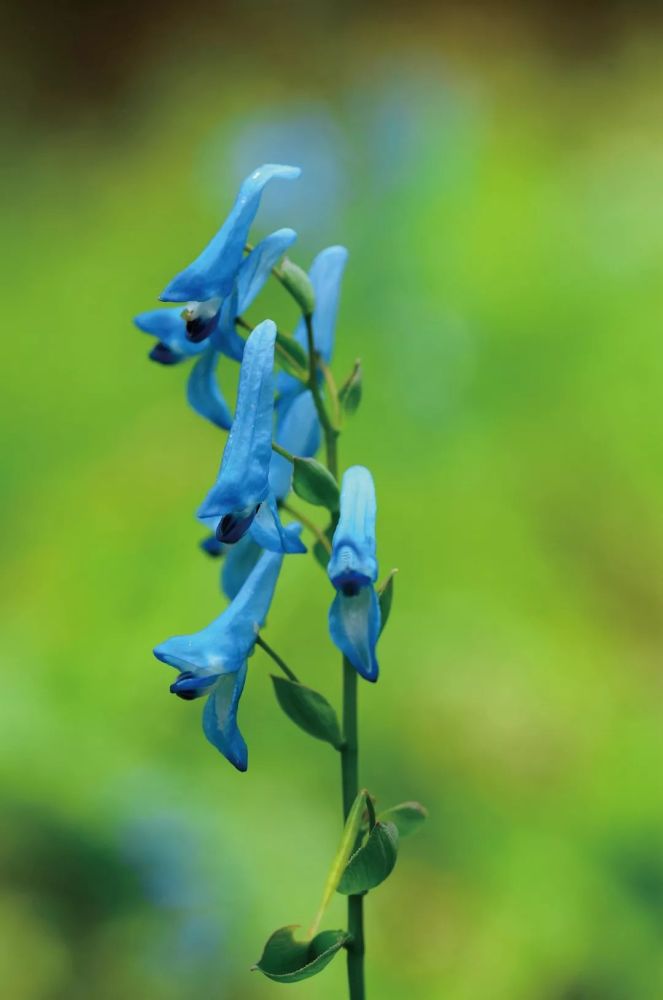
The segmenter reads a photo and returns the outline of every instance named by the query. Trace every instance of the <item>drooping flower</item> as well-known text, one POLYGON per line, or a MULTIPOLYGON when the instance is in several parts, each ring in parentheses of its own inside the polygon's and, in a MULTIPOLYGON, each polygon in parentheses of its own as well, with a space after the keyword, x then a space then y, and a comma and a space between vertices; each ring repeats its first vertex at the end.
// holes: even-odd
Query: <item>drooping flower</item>
POLYGON ((250 228, 257 212, 265 185, 274 178, 297 179, 301 172, 299 168, 275 164, 266 164, 256 170, 244 180, 231 211, 220 229, 197 258, 170 282, 160 297, 162 301, 202 303, 217 298, 224 298, 231 293, 237 272, 242 260, 250 228))
POLYGON ((213 313, 209 314, 204 338, 192 340, 189 331, 192 321, 187 321, 179 309, 163 307, 140 314, 134 321, 138 328, 159 338, 149 357, 163 364, 174 364, 188 357, 196 357, 187 385, 187 398, 193 410, 223 429, 230 429, 232 415, 219 387, 216 373, 221 353, 239 362, 243 355, 245 341, 236 331, 235 320, 254 300, 265 284, 274 266, 296 239, 296 232, 286 228, 274 232, 261 241, 243 260, 238 268, 231 294, 224 300, 216 299, 213 313))
POLYGON ((337 592, 329 612, 329 627, 332 640, 361 676, 370 681, 378 680, 378 664, 375 651, 380 630, 381 618, 379 602, 374 587, 378 572, 375 531, 376 513, 376 500, 373 480, 369 470, 362 466, 355 466, 348 469, 343 476, 340 501, 340 517, 332 541, 332 552, 328 567, 328 575, 337 592))
POLYGON ((246 770, 248 755, 247 747, 237 725, 237 708, 246 678, 248 657, 252 654, 258 633, 264 622, 270 606, 283 559, 283 554, 264 552, 227 609, 209 625, 197 633, 171 637, 153 650, 157 659, 177 669, 180 674, 169 689, 185 701, 208 695, 203 714, 203 729, 208 740, 240 771, 246 770))
POLYGON ((259 546, 277 552, 305 552, 305 546, 284 529, 279 517, 275 495, 270 486, 269 474, 272 451, 274 381, 273 369, 276 328, 272 320, 266 320, 255 328, 247 340, 241 367, 235 416, 225 447, 217 480, 198 511, 199 519, 214 529, 218 540, 225 543, 236 543, 249 531, 259 546))
MULTIPOLYGON (((331 362, 334 346, 335 328, 339 302, 341 282, 348 255, 347 248, 340 246, 331 246, 320 252, 314 260, 309 271, 309 275, 315 294, 315 308, 312 319, 314 344, 317 351, 326 363, 331 362)), ((298 379, 285 372, 279 372, 276 382, 278 395, 276 410, 277 415, 276 438, 278 443, 283 443, 280 438, 284 427, 293 421, 289 412, 302 393, 310 394, 298 379)), ((302 457, 313 457, 319 448, 321 433, 318 417, 311 397, 307 404, 297 402, 299 409, 297 420, 299 437, 305 442, 305 450, 289 449, 302 457)), ((306 323, 303 317, 295 330, 294 337, 303 348, 308 348, 306 323)), ((274 465, 281 468, 281 479, 285 474, 285 467, 278 462, 279 456, 274 455, 274 465)))

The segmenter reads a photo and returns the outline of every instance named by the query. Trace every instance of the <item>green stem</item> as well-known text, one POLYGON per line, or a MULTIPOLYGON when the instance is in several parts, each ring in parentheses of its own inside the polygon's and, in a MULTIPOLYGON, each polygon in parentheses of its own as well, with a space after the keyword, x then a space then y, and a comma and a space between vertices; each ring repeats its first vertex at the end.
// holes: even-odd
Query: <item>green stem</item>
MULTIPOLYGON (((343 657, 343 726, 344 746, 341 753, 343 811, 346 820, 358 792, 358 736, 357 713, 357 673, 347 659, 343 657)), ((363 966, 364 962, 363 895, 348 896, 348 931, 351 937, 347 947, 347 965, 349 994, 350 1000, 364 1000, 365 994, 363 966)))
POLYGON ((291 463, 294 464, 295 456, 280 445, 276 442, 272 440, 272 449, 291 463))
POLYGON ((282 509, 288 512, 314 535, 316 539, 323 547, 328 554, 331 555, 331 544, 328 538, 320 528, 306 516, 299 511, 295 509, 286 502, 282 502, 282 509))
POLYGON ((338 477, 338 467, 337 444, 338 430, 332 423, 327 412, 321 392, 317 376, 317 354, 314 343, 313 326, 313 317, 309 314, 305 316, 309 368, 309 378, 308 385, 312 393, 318 415, 325 437, 327 464, 329 470, 336 480, 338 477))
POLYGON ((288 678, 293 681, 298 682, 298 678, 281 657, 258 635, 256 639, 256 645, 260 647, 279 667, 288 678))

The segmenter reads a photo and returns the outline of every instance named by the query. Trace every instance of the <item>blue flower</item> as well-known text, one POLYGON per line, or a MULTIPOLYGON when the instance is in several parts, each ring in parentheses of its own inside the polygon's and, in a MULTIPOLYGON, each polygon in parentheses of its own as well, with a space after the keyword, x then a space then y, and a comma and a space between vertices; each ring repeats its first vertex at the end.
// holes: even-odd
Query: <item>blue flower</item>
POLYGON ((162 301, 179 302, 193 301, 199 303, 225 297, 231 293, 238 269, 241 263, 250 228, 257 212, 264 187, 272 178, 295 179, 300 176, 300 168, 271 164, 266 164, 256 170, 244 180, 232 209, 219 231, 196 259, 170 282, 160 297, 162 301))
MULTIPOLYGON (((236 596, 264 550, 256 543, 250 533, 246 533, 236 544, 226 544, 219 542, 215 535, 208 536, 200 542, 200 546, 207 554, 213 557, 222 557, 222 566, 220 576, 220 584, 222 592, 231 600, 236 596)), ((300 528, 299 524, 289 524, 283 530, 296 541, 299 535, 300 528)))
POLYGON ((305 552, 304 544, 284 530, 279 517, 275 495, 268 482, 272 449, 274 378, 273 373, 276 327, 272 321, 266 320, 255 328, 247 340, 241 367, 235 416, 225 447, 217 480, 198 511, 199 519, 213 528, 219 541, 226 543, 236 543, 249 531, 259 546, 276 552, 305 552))
MULTIPOLYGON (((310 392, 294 377, 281 371, 277 377, 277 419, 275 439, 290 451, 302 457, 313 457, 319 448, 321 433, 317 415, 310 392), (287 444, 286 440, 294 427, 302 445, 298 448, 287 444), (299 398, 303 392, 310 398, 303 404, 299 398), (290 411, 295 404, 298 409, 296 420, 290 411)), ((331 246, 320 252, 313 261, 309 274, 315 293, 315 308, 313 316, 313 331, 315 348, 326 363, 330 363, 333 351, 341 282, 348 254, 346 248, 339 246, 331 246)), ((302 317, 293 336, 307 350, 307 334, 305 321, 302 317)), ((280 456, 275 455, 273 461, 275 472, 283 485, 287 471, 280 456)))
POLYGON ((253 651, 258 633, 264 622, 270 606, 283 559, 283 554, 264 552, 230 605, 217 619, 197 633, 172 637, 154 648, 154 655, 161 661, 177 669, 180 675, 170 687, 170 691, 186 701, 207 695, 207 700, 203 713, 203 729, 208 740, 240 771, 246 770, 248 754, 246 744, 237 726, 237 709, 247 674, 247 660, 253 651))
POLYGON ((220 355, 224 354, 235 360, 242 360, 245 342, 235 329, 235 320, 254 300, 268 279, 272 268, 296 239, 296 233, 291 229, 282 229, 271 234, 259 243, 240 264, 231 294, 223 301, 216 299, 212 306, 208 303, 193 303, 185 313, 189 318, 198 309, 197 318, 201 317, 200 307, 206 307, 206 331, 204 339, 192 340, 189 331, 191 320, 187 321, 180 310, 166 307, 148 311, 137 316, 134 321, 138 328, 157 337, 159 341, 149 356, 162 364, 174 364, 186 357, 197 357, 188 381, 187 396, 189 403, 196 412, 223 429, 230 429, 233 417, 219 387, 216 374, 220 355))
POLYGON ((328 575, 337 592, 329 613, 329 627, 332 640, 361 676, 370 681, 377 681, 378 667, 375 650, 380 630, 381 620, 379 601, 373 585, 377 578, 376 541, 375 537, 376 501, 373 479, 368 469, 362 466, 355 466, 348 469, 343 476, 340 503, 340 517, 332 541, 332 552, 328 567, 328 575))

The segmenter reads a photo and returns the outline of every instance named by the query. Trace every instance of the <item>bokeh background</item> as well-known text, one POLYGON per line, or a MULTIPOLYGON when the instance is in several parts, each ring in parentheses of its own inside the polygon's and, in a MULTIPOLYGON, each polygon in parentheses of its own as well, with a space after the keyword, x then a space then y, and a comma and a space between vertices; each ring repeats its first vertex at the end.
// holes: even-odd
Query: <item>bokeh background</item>
MULTIPOLYGON (((203 741, 197 704, 169 696, 170 671, 152 659, 150 647, 172 633, 196 630, 221 609, 217 565, 200 554, 194 510, 217 467, 223 437, 184 406, 184 371, 147 362, 150 341, 130 324, 214 232, 245 173, 264 160, 300 163, 306 172, 298 185, 274 184, 265 197, 254 235, 290 224, 301 234, 294 258, 305 264, 328 242, 351 249, 337 336, 336 369, 340 378, 359 354, 365 366, 365 398, 341 445, 342 463, 369 463, 379 491, 379 555, 383 571, 399 566, 395 607, 382 643, 380 684, 361 688, 362 776, 382 805, 417 797, 431 809, 427 829, 404 844, 396 873, 367 900, 368 992, 385 1000, 634 1000, 663 997, 663 623, 662 270, 663 232, 660 8, 629 3, 488 5, 305 3, 5 3, 2 226, 4 242, 2 698, 0 941, 3 995, 14 1000, 245 1000, 274 997, 280 988, 248 970, 273 928, 309 922, 340 830, 339 775, 332 750, 297 731, 276 706, 263 653, 255 653, 239 718, 250 748, 250 771, 238 775, 203 741)), ((324 631, 330 588, 309 558, 287 560, 266 637, 315 688, 339 698, 338 658, 324 631)), ((339 959, 321 976, 289 990, 312 1000, 344 997, 344 963, 339 959)), ((278 287, 265 293, 251 313, 292 323, 291 307, 278 287)), ((222 377, 231 399, 237 371, 227 364, 222 377)), ((344 907, 337 899, 327 924, 341 925, 344 907)))

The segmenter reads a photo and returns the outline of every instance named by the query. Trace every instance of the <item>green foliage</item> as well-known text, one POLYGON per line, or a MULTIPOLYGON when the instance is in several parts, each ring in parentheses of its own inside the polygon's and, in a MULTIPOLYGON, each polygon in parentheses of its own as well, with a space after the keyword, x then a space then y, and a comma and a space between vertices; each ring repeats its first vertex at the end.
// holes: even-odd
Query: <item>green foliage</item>
POLYGON ((262 956, 254 968, 260 971, 269 978, 280 983, 294 983, 310 978, 323 970, 348 940, 348 934, 342 930, 329 930, 318 933, 312 940, 301 942, 296 940, 294 936, 297 924, 277 929, 266 943, 262 956))
MULTIPOLYGON (((314 556, 317 561, 326 572, 330 557, 330 552, 320 541, 316 541, 312 550, 314 556)), ((334 532, 334 526, 331 522, 323 531, 324 536, 331 542, 334 532)))
POLYGON ((384 629, 390 616, 393 599, 394 589, 394 579, 398 569, 392 569, 386 581, 378 591, 378 596, 381 615, 380 635, 384 629))
POLYGON ((348 415, 353 415, 358 408, 362 397, 363 373, 361 365, 359 361, 357 361, 352 373, 340 389, 338 395, 339 402, 344 413, 348 415))
POLYGON ((276 350, 275 355, 276 359, 286 371, 300 378, 305 378, 308 374, 308 356, 305 350, 294 338, 277 330, 276 339, 276 350))
POLYGON ((321 694, 302 684, 277 675, 272 675, 275 693, 280 706, 288 717, 299 727, 313 737, 328 742, 338 750, 342 744, 342 736, 336 711, 321 694))
POLYGON ((304 315, 312 315, 315 308, 315 293, 310 279, 305 271, 299 266, 286 257, 283 261, 278 272, 281 282, 298 304, 304 315))
POLYGON ((356 895, 374 888, 387 878, 396 864, 398 849, 398 831, 394 823, 377 821, 371 830, 366 841, 351 857, 340 880, 338 891, 346 895, 356 895))
POLYGON ((394 806, 379 814, 379 820, 384 823, 392 823, 398 830, 399 838, 406 837, 417 831, 428 817, 428 812, 421 803, 414 801, 409 801, 394 806))
POLYGON ((295 457, 293 475, 293 490, 300 497, 313 505, 322 506, 333 512, 338 510, 340 497, 338 484, 328 469, 315 459, 295 457))

